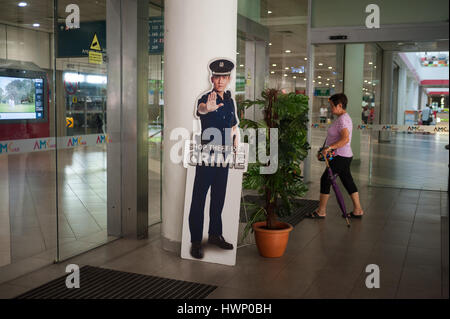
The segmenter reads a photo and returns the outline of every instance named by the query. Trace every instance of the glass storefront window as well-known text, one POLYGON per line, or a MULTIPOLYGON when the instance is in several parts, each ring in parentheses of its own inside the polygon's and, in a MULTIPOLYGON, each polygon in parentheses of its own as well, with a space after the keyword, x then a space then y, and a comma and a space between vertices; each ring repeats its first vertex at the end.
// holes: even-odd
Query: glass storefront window
POLYGON ((54 87, 53 50, 53 1, 45 0, 19 7, 17 2, 2 3, 0 15, 0 183, 0 283, 9 279, 11 275, 37 268, 52 262, 56 257, 57 237, 56 224, 57 186, 54 144, 55 130, 55 102, 53 97, 54 87))
POLYGON ((149 161, 148 165, 149 169, 148 216, 148 224, 152 225, 161 221, 161 198, 162 168, 162 135, 164 120, 163 116, 164 98, 164 81, 163 77, 164 65, 164 14, 162 2, 154 1, 149 1, 149 61, 148 84, 148 147, 149 151, 148 155, 149 161))

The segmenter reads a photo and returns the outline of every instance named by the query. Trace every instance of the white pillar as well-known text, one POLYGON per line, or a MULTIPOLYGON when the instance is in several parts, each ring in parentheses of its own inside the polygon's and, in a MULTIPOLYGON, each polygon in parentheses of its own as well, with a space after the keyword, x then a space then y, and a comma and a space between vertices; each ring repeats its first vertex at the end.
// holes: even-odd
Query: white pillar
POLYGON ((402 125, 404 124, 404 112, 407 107, 408 100, 407 97, 408 96, 407 91, 408 86, 407 85, 407 69, 401 66, 399 70, 398 92, 398 97, 397 118, 397 123, 395 124, 402 125))
MULTIPOLYGON (((181 163, 177 164, 173 163, 170 158, 171 147, 181 140, 171 141, 169 136, 174 128, 185 128, 192 133, 194 116, 194 107, 200 94, 211 88, 208 69, 208 62, 215 58, 222 57, 236 61, 237 23, 237 0, 165 0, 165 15, 164 89, 165 94, 164 119, 163 172, 162 207, 162 225, 163 249, 180 252, 182 230, 186 175, 186 170, 181 163)), ((235 88, 235 69, 232 74, 231 88, 235 88)))
MULTIPOLYGON (((362 102, 363 94, 362 90, 363 86, 364 60, 364 44, 345 44, 345 61, 344 84, 344 92, 348 99, 347 112, 352 119, 354 125, 361 123, 362 102)), ((356 161, 360 160, 360 146, 361 134, 359 130, 352 129, 352 137, 351 146, 353 154, 353 159, 356 161)))
MULTIPOLYGON (((394 55, 392 51, 383 51, 383 63, 382 68, 381 91, 380 124, 393 124, 393 94, 393 59, 394 55)), ((390 132, 379 132, 379 142, 390 142, 390 132)))

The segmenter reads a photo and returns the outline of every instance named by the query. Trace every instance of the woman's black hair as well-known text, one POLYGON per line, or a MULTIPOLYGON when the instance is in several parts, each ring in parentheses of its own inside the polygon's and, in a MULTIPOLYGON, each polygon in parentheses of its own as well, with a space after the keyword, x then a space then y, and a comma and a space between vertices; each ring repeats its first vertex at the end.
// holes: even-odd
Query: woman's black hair
POLYGON ((337 94, 335 94, 330 97, 329 100, 334 104, 332 105, 337 106, 338 104, 342 104, 342 108, 345 110, 346 109, 348 100, 345 94, 341 93, 337 94))

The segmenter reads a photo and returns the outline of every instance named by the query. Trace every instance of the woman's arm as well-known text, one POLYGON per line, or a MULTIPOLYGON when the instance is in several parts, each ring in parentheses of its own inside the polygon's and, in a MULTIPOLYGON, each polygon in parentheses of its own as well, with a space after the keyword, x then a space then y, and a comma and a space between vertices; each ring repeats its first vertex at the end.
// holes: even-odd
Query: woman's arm
POLYGON ((340 132, 341 138, 336 142, 330 145, 325 149, 324 148, 324 153, 325 153, 332 149, 338 149, 346 145, 349 141, 350 140, 349 135, 349 131, 347 128, 343 128, 340 132))

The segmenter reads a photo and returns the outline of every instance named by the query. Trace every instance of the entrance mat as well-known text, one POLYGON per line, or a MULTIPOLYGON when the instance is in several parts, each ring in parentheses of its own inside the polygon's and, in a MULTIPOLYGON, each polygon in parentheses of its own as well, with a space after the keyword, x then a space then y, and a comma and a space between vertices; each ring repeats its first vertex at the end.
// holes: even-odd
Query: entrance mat
POLYGON ((69 274, 63 277, 56 279, 16 297, 16 299, 203 299, 216 289, 217 286, 196 283, 153 276, 145 275, 89 266, 84 266, 80 268, 80 288, 72 288, 70 289, 66 287, 66 279, 69 274))
MULTIPOLYGON (((292 226, 296 226, 299 222, 303 220, 306 214, 312 212, 319 207, 319 201, 315 200, 302 199, 298 199, 294 202, 298 204, 298 207, 294 207, 291 215, 279 218, 277 220, 291 224, 292 226)), ((260 196, 248 195, 244 197, 244 203, 251 203, 256 204, 262 206, 264 203, 264 198, 260 196)), ((245 223, 247 222, 247 219, 243 205, 241 203, 240 216, 240 222, 245 223)), ((254 209, 253 207, 247 207, 247 214, 248 218, 250 218, 254 209)))

